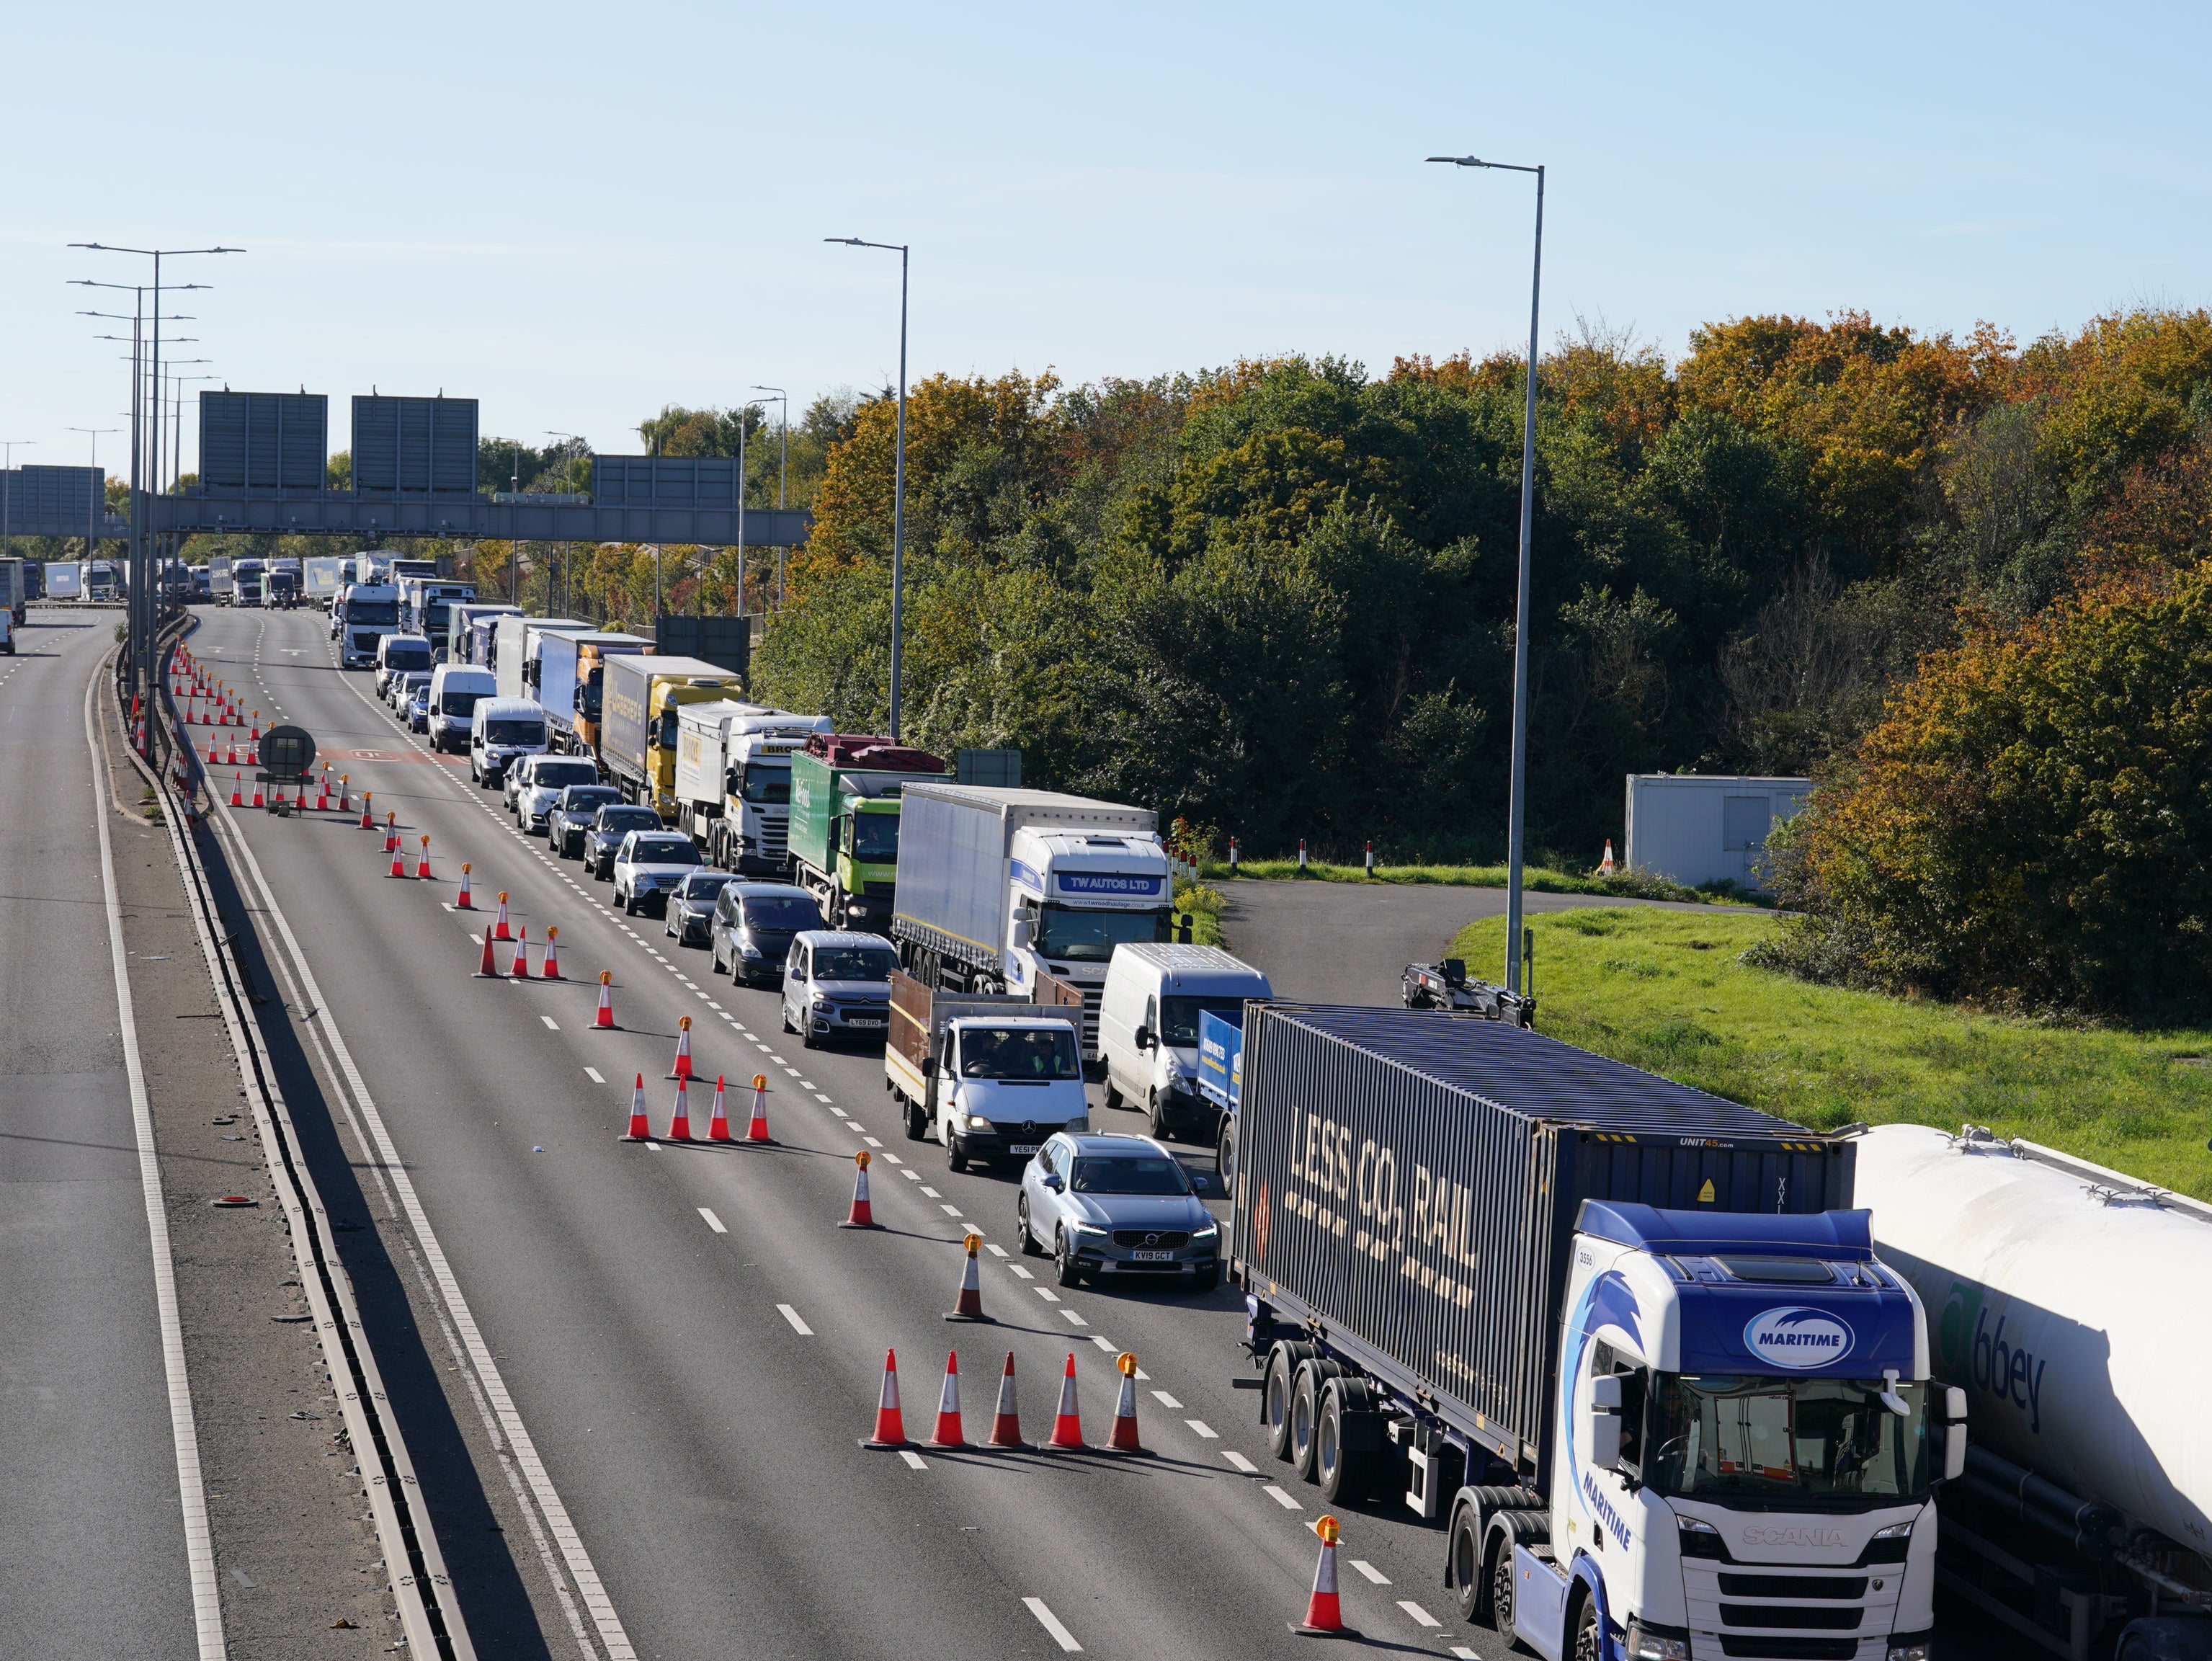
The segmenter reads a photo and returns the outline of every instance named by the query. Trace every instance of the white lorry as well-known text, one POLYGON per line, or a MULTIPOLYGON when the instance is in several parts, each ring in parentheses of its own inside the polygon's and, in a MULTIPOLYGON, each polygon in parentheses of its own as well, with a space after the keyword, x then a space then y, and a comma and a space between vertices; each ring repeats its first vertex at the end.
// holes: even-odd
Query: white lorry
POLYGON ((675 779, 678 824, 703 849, 710 864, 750 876, 781 877, 786 870, 790 812, 791 757, 814 733, 831 731, 828 716, 807 716, 733 699, 679 706, 675 779))
MULTIPOLYGON (((500 697, 538 700, 526 667, 535 660, 537 635, 551 630, 581 635, 596 631, 596 625, 576 618, 532 617, 517 612, 501 614, 492 626, 495 659, 489 666, 497 678, 500 697)), ((573 719, 573 711, 563 712, 564 719, 573 719)))
POLYGON ((926 778, 903 786, 891 934, 908 972, 932 987, 950 990, 1028 994, 1047 973, 1079 986, 1085 1001, 1084 1050, 1086 1062, 1097 1059, 1097 1012, 1109 965, 1117 945, 1174 939, 1172 873, 1151 810, 1035 789, 974 786, 926 778))
POLYGON ((377 664, 379 645, 385 636, 400 632, 398 617, 399 595, 396 586, 387 583, 357 582, 344 589, 334 609, 342 668, 373 667, 377 664))
POLYGON ((956 1173, 977 1159, 1018 1169, 1050 1135, 1087 1130, 1089 1110, 1079 1056, 1080 994, 1048 977, 1032 996, 945 995, 901 972, 893 973, 884 1056, 887 1087, 898 1103, 908 1140, 938 1139, 956 1173))

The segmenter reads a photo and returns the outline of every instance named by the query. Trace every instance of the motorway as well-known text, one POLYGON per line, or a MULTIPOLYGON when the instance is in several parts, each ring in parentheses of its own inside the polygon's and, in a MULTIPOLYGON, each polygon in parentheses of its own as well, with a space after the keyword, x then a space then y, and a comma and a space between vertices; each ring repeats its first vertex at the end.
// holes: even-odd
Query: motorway
MULTIPOLYGON (((157 1298, 156 1256, 167 1269, 167 1244, 152 1236, 146 1189, 151 1141, 142 1143, 123 1038, 99 824, 107 802, 88 737, 87 689, 111 641, 115 612, 36 609, 17 635, 18 652, 0 665, 0 827, 9 863, 0 913, 0 1617, 15 1653, 91 1658, 194 1654, 195 1609, 185 1499, 205 1541, 196 1463, 184 1492, 170 1407, 164 1326, 157 1298), (98 1577, 99 1596, 83 1595, 87 1574, 98 1577)), ((203 1554, 201 1591, 212 1617, 212 1569, 203 1554)))
MULTIPOLYGON (((225 832, 293 1011, 306 1012, 318 1076, 366 1153, 372 1204, 394 1258, 423 1264, 424 1326, 512 1561, 455 1571, 460 1604, 487 1652, 677 1658, 729 1655, 1259 1657, 1290 1654, 1314 1568, 1318 1500, 1261 1443, 1236 1295, 1057 1289, 1016 1250, 1010 1177, 946 1171, 941 1151, 902 1139, 875 1053, 811 1052, 779 1030, 775 995, 713 980, 705 958, 607 905, 611 890, 517 834, 497 795, 471 787, 462 757, 434 757, 372 700, 369 676, 336 668, 320 614, 203 611, 191 647, 265 716, 298 726, 403 828, 411 870, 419 835, 430 835, 434 881, 392 880, 380 836, 336 814, 227 813, 225 832), (1139 1356, 1146 1459, 920 1448, 908 1456, 866 1451, 886 1348, 896 1346, 909 1435, 929 1435, 947 1349, 958 1347, 968 1436, 986 1434, 1002 1359, 1016 1354, 1024 1431, 1042 1440, 1071 1354, 1091 1439, 1105 1439, 1120 1349, 1139 1356), (666 1127, 677 1022, 691 1014, 701 1074, 769 1077, 772 1148, 618 1141, 641 1072, 656 1129, 666 1127), (482 909, 501 890, 534 941, 557 925, 563 982, 476 977, 486 915, 453 910, 461 861, 482 909), (948 1325, 968 1226, 984 1233, 986 1327, 948 1325), (857 1148, 872 1147, 877 1232, 842 1232, 857 1148), (619 1031, 592 1031, 598 971, 611 969, 619 1031)), ((1382 1646, 1435 1655, 1502 1655, 1496 1636, 1460 1624, 1441 1582, 1442 1534, 1380 1503, 1345 1512, 1346 1617, 1382 1646)), ((708 1092, 694 1090, 689 1107, 703 1133, 708 1092)))

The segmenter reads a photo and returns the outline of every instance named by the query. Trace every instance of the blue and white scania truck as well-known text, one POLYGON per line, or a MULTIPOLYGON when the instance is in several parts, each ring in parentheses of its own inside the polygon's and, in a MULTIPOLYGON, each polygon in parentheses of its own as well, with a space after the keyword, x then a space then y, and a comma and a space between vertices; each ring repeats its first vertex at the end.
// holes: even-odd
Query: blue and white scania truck
POLYGON ((1936 1536, 1931 1485, 1964 1465, 1964 1395, 1931 1384, 1927 1329, 1917 1293, 1873 1251, 1868 1213, 1850 1209, 1854 1146, 1502 1022, 1450 1013, 1255 1003, 1247 1007, 1238 1069, 1231 1275, 1247 1296, 1248 1337, 1271 1448, 1332 1500, 1396 1499, 1444 1528, 1446 1580, 1466 1617, 1491 1623, 1551 1661, 1687 1661, 1723 1657, 1829 1661, 1929 1661, 1936 1536))

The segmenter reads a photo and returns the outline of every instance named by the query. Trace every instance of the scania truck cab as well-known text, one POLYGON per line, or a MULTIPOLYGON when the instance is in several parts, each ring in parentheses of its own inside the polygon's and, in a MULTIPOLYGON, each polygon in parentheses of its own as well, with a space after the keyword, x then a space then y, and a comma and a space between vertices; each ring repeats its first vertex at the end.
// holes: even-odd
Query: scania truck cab
POLYGON ((376 664, 379 645, 385 636, 398 633, 398 591, 393 584, 356 583, 345 590, 337 605, 342 666, 348 668, 372 667, 376 664))

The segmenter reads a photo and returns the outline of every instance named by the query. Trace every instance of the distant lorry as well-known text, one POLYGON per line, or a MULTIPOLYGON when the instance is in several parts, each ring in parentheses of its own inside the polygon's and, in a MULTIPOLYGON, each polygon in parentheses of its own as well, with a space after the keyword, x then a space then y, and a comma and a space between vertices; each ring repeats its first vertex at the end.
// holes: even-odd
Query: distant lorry
POLYGON ((533 617, 519 612, 501 613, 493 624, 494 656, 489 666, 496 675, 501 698, 535 698, 526 674, 526 666, 534 656, 536 637, 549 630, 578 634, 593 632, 596 625, 578 618, 533 617))
POLYGON ((1047 980, 1033 996, 949 995, 895 970, 884 1056, 887 1086, 899 1106, 908 1140, 939 1139, 954 1172, 965 1171, 972 1159, 1018 1165, 1034 1154, 1045 1138, 1064 1130, 1079 1133, 1088 1129, 1088 1104, 1079 1056, 1081 994, 1060 982, 1047 980))
POLYGON ((1922 1125, 1883 1125, 1857 1134, 1857 1199, 1872 1206, 1876 1246, 1932 1311, 1935 1376, 1965 1392, 1977 1427, 1963 1479, 1942 1489, 1946 1550, 1937 1585, 2027 1641, 2074 1661, 2107 1653, 2124 1660, 2212 1656, 2212 1440, 2204 1429, 2202 1323, 2182 1313, 2212 1279, 2212 1206, 2046 1147, 1969 1126, 1955 1135, 1922 1125))
POLYGON ((47 597, 53 599, 75 601, 83 598, 82 563, 76 562, 46 562, 44 568, 45 586, 47 597))
POLYGON ((442 649, 447 643, 452 605, 474 599, 475 588, 471 583, 433 577, 410 577, 400 580, 402 622, 410 632, 423 634, 442 649))
POLYGON ((679 708, 689 703, 714 702, 742 694, 742 678, 701 660, 638 653, 600 658, 604 690, 597 755, 602 771, 629 802, 652 807, 667 820, 675 817, 674 773, 679 708))
POLYGON ((832 723, 827 716, 807 716, 735 700, 686 705, 679 712, 674 788, 678 824, 702 848, 710 864, 750 876, 781 876, 787 867, 792 754, 817 733, 828 733, 832 723))
POLYGON ((349 580, 347 570, 348 560, 343 557, 319 556, 308 557, 301 563, 304 597, 328 611, 333 605, 339 587, 349 580))
POLYGON ((209 565, 210 597, 218 603, 228 605, 231 603, 234 587, 234 561, 228 556, 210 556, 209 565))
POLYGON ((448 661, 487 668, 490 666, 489 652, 481 659, 475 654, 478 639, 490 639, 489 629, 480 633, 474 626, 477 618, 491 619, 494 629, 498 616, 520 613, 520 607, 501 603, 482 603, 472 599, 456 603, 448 607, 446 638, 448 661))
POLYGON ((593 753, 576 733, 580 689, 577 676, 579 662, 587 643, 600 653, 611 655, 642 654, 651 644, 641 637, 617 631, 548 630, 532 636, 522 671, 526 694, 545 709, 553 736, 553 747, 561 753, 583 755, 593 753))
POLYGON ((25 562, 17 557, 0 557, 0 608, 7 611, 18 626, 26 621, 28 594, 25 562))
POLYGON ((1931 1384, 1921 1301, 1874 1250, 1868 1213, 1852 1209, 1852 1145, 1501 1022, 1441 1013, 1260 1003, 1246 1011, 1228 1272, 1247 1299, 1246 1350, 1261 1375, 1261 1419, 1271 1451, 1334 1503, 1388 1500, 1446 1525, 1445 1580, 1463 1613, 1546 1658, 1855 1657, 1929 1661, 1937 1522, 1931 1483, 1964 1468, 1963 1397, 1931 1384))
POLYGON ((86 564, 84 573, 85 598, 96 601, 112 601, 118 599, 121 583, 115 563, 104 560, 93 560, 86 564))
POLYGON ((264 601, 264 587, 266 572, 266 561, 256 558, 234 560, 232 567, 232 593, 230 603, 234 607, 246 608, 262 607, 264 601))
POLYGON ((384 636, 398 633, 398 593, 394 585, 362 582, 346 587, 337 606, 336 628, 343 668, 370 667, 376 664, 379 644, 384 636))
POLYGON ((577 753, 597 755, 600 747, 605 659, 619 655, 656 654, 654 643, 635 636, 594 635, 577 637, 577 658, 574 671, 575 687, 569 739, 577 753))
POLYGON ((793 879, 813 896, 830 926, 888 934, 895 899, 902 793, 910 783, 944 776, 948 769, 941 758, 884 737, 825 733, 813 736, 791 755, 787 846, 793 879))
POLYGON ((1040 790, 963 785, 946 780, 911 783, 904 788, 890 933, 908 972, 939 988, 975 991, 1026 990, 1048 971, 1081 987, 1086 1001, 1085 1059, 1097 1061, 1097 1007, 1115 946, 1174 939, 1172 874, 1152 810, 1040 790))
POLYGON ((301 575, 296 570, 273 569, 267 573, 267 603, 270 609, 292 609, 299 603, 301 575))

